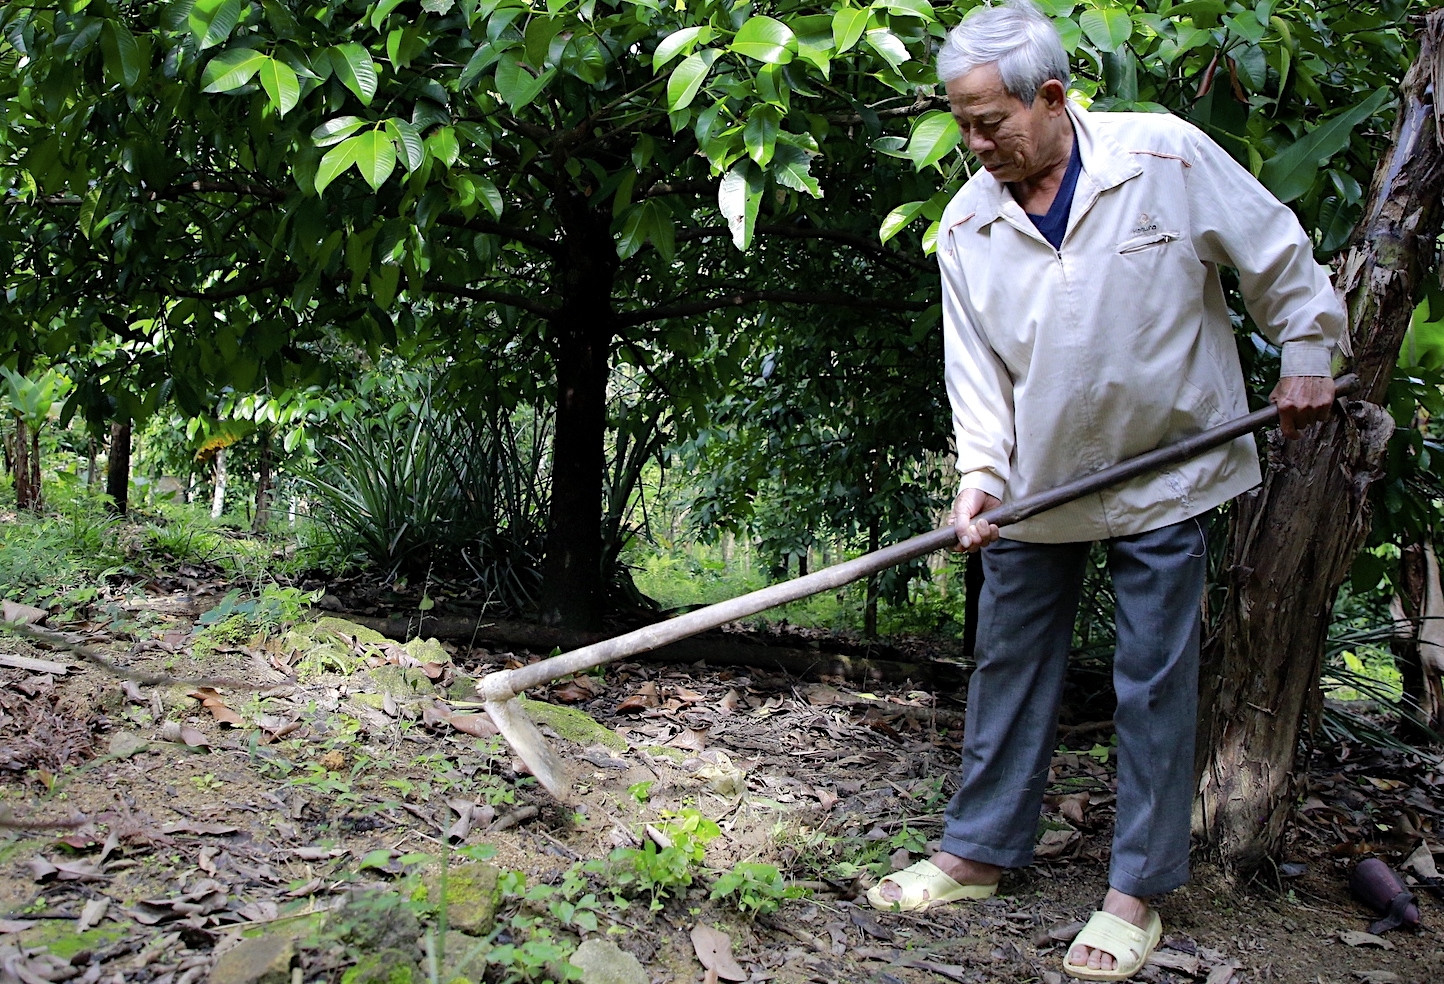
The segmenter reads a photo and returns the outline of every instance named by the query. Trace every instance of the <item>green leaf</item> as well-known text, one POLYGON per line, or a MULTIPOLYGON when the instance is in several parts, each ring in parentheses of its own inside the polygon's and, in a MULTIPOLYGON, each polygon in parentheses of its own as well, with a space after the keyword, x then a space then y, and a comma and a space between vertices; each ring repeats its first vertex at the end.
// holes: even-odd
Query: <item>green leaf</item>
POLYGON ((833 36, 835 49, 839 55, 854 46, 862 36, 869 22, 872 10, 847 7, 842 7, 833 15, 833 36))
POLYGON ((687 56, 673 71, 668 81, 667 94, 667 107, 669 112, 685 109, 694 99, 711 66, 720 53, 715 49, 706 49, 687 56))
POLYGON ((394 142, 408 171, 413 171, 424 162, 426 154, 425 148, 419 129, 407 121, 399 118, 392 118, 386 122, 385 127, 387 134, 394 142))
POLYGON ((780 121, 780 114, 776 107, 764 104, 755 107, 750 113, 744 132, 744 142, 749 156, 759 165, 765 167, 773 157, 780 121))
POLYGON ((636 254, 640 250, 646 239, 646 216, 645 203, 631 208, 624 223, 616 244, 617 255, 620 260, 625 260, 636 254))
POLYGON ((885 9, 893 13, 919 17, 929 22, 936 20, 936 15, 930 3, 925 0, 874 0, 872 7, 876 9, 885 9))
POLYGON ((823 193, 816 179, 810 173, 811 157, 800 148, 787 144, 779 144, 775 153, 770 173, 777 182, 785 187, 804 192, 815 198, 823 198, 823 193))
POLYGON ((1100 51, 1107 52, 1115 51, 1128 40, 1132 32, 1132 20, 1125 10, 1115 8, 1091 9, 1084 12, 1078 20, 1083 32, 1100 51))
POLYGON ((139 81, 143 65, 143 58, 139 44, 129 28, 122 21, 106 21, 101 38, 106 71, 128 89, 133 88, 139 81))
POLYGON ((653 54, 653 68, 658 71, 673 58, 680 54, 688 53, 704 30, 710 32, 710 28, 706 26, 694 26, 676 31, 664 38, 653 54))
POLYGON ((905 203, 895 208, 886 216, 880 228, 880 242, 886 243, 904 229, 926 206, 928 202, 924 200, 905 203))
POLYGON ((232 91, 246 85, 269 59, 266 55, 249 48, 231 48, 212 58, 203 71, 200 80, 203 92, 212 93, 232 91))
POLYGON ((378 75, 375 64, 367 50, 358 43, 350 42, 327 49, 334 72, 343 84, 356 95, 363 105, 370 105, 378 86, 378 75))
POLYGON ((1352 132, 1357 125, 1379 111, 1389 98, 1389 90, 1381 87, 1361 103, 1330 118, 1282 151, 1265 161, 1259 171, 1258 178, 1280 201, 1289 202, 1305 194, 1313 184, 1319 168, 1331 158, 1348 146, 1352 132))
POLYGON ((460 145, 454 129, 450 127, 441 127, 429 134, 426 139, 426 144, 432 155, 448 167, 454 164, 459 157, 460 145))
POLYGON ((341 142, 369 123, 353 115, 346 115, 329 120, 314 129, 311 134, 311 139, 314 145, 318 147, 332 146, 341 142))
POLYGON ((760 172, 748 161, 725 173, 719 187, 719 208, 731 232, 734 244, 740 250, 748 250, 754 231, 764 187, 760 172))
POLYGON ((260 81, 272 104, 280 115, 284 115, 297 105, 300 97, 300 84, 296 72, 288 65, 274 58, 267 58, 259 70, 260 81))
POLYGON ((746 21, 738 31, 729 47, 732 51, 757 61, 774 64, 784 64, 792 61, 795 51, 795 37, 791 29, 780 21, 766 16, 754 16, 746 21))
POLYGON ((316 192, 319 196, 337 177, 356 162, 361 149, 362 136, 353 136, 336 145, 323 156, 317 170, 314 182, 316 192))
POLYGON ((397 161, 396 147, 391 138, 382 129, 376 129, 355 138, 360 144, 356 157, 356 168, 373 190, 377 190, 394 171, 397 161))
POLYGON ((555 69, 550 69, 535 76, 522 66, 518 52, 510 50, 498 60, 495 76, 497 91, 514 113, 533 101, 547 85, 555 74, 555 69))
POLYGON ((374 30, 380 31, 388 15, 404 0, 380 0, 370 16, 370 23, 374 30))
POLYGON ((921 170, 938 162, 958 146, 961 140, 961 132, 949 113, 934 110, 926 113, 916 120, 903 154, 913 161, 916 170, 921 170))
POLYGON ((485 205, 494 218, 500 219, 503 211, 504 203, 500 192, 494 182, 483 176, 474 176, 474 187, 478 197, 485 205))
POLYGON ((899 37, 889 30, 884 28, 879 28, 868 31, 865 36, 866 43, 891 66, 894 71, 898 71, 903 63, 910 59, 910 55, 905 45, 899 37))
POLYGON ((246 5, 246 0, 195 0, 187 19, 187 26, 197 41, 200 50, 204 51, 226 40, 234 29, 246 5))

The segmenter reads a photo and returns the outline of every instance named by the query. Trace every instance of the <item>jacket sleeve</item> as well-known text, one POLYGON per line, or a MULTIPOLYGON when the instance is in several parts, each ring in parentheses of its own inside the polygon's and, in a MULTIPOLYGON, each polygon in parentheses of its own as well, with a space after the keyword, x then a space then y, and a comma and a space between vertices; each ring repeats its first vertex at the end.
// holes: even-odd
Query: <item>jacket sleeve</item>
POLYGON ((1002 500, 1010 471, 1010 462, 1015 440, 1012 379, 967 310, 965 274, 947 242, 938 252, 942 284, 942 313, 944 329, 945 383, 953 414, 958 468, 961 474, 960 489, 975 488, 1002 500))
POLYGON ((1334 290, 1327 270, 1314 260, 1311 242, 1292 211, 1278 200, 1242 166, 1197 129, 1185 123, 1192 151, 1186 177, 1195 249, 1202 260, 1237 268, 1245 305, 1262 332, 1282 349, 1281 376, 1330 376, 1332 353, 1346 332, 1346 313, 1334 290))

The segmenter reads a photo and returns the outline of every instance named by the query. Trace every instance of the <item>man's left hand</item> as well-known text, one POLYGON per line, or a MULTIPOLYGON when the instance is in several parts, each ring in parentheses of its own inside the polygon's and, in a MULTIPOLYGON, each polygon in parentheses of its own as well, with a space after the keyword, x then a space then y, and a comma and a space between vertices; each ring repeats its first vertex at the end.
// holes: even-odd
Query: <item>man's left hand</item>
POLYGON ((1299 438, 1307 427, 1328 418, 1335 398, 1334 380, 1327 376, 1290 376, 1281 378, 1270 396, 1270 401, 1278 408, 1280 428, 1285 438, 1292 440, 1299 438))

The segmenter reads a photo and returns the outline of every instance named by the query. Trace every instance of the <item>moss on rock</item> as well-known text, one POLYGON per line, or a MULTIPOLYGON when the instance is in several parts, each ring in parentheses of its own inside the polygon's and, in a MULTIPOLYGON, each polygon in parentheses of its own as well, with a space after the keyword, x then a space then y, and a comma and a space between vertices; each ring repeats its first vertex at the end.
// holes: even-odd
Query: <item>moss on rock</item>
POLYGON ((388 948, 362 955, 355 965, 343 973, 341 980, 343 984, 421 984, 425 979, 415 958, 400 949, 388 948))
POLYGON ((499 870, 493 866, 482 862, 470 862, 447 869, 443 893, 440 869, 428 872, 423 881, 424 901, 438 909, 445 908, 448 927, 467 934, 483 936, 490 932, 494 923, 499 897, 499 870))
POLYGON ((123 924, 109 923, 79 932, 74 930, 74 921, 44 920, 20 932, 20 941, 24 947, 44 947, 50 954, 67 961, 79 954, 115 943, 127 935, 130 926, 123 924))
POLYGON ((625 739, 613 730, 602 725, 581 710, 518 697, 524 709, 536 722, 547 724, 562 738, 586 746, 600 744, 615 752, 626 752, 629 746, 625 739))

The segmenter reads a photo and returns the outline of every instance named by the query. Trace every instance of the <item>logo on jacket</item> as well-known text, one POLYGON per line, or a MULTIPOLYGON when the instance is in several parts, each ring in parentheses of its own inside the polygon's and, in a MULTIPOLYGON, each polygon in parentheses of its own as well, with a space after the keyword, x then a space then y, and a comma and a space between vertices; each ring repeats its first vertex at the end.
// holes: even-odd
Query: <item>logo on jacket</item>
POLYGON ((1158 231, 1159 227, 1157 219, 1145 212, 1139 214, 1134 228, 1131 230, 1130 235, 1140 235, 1158 231))

